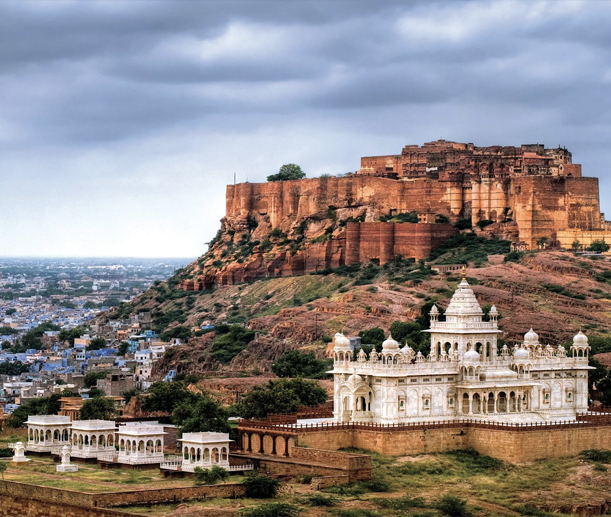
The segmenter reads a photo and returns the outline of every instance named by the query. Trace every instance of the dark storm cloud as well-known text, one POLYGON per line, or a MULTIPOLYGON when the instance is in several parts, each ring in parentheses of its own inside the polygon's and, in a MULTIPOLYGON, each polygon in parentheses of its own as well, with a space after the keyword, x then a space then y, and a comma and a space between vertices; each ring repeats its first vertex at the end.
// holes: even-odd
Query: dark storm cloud
MULTIPOLYGON (((47 192, 72 192, 71 198, 115 207, 118 215, 129 202, 134 231, 139 234, 173 220, 172 235, 194 209, 206 223, 206 241, 213 235, 222 212, 224 184, 234 172, 255 182, 281 163, 298 160, 310 174, 343 172, 357 167, 360 155, 398 152, 402 145, 444 137, 483 145, 552 140, 550 145, 567 144, 578 162, 591 163, 599 175, 608 155, 611 113, 611 2, 550 0, 414 1, 207 1, 203 0, 1 1, 0 8, 0 164, 5 185, 41 200, 36 209, 48 206, 47 192), (200 207, 198 188, 214 191, 213 199, 200 207)), ((133 242, 126 226, 105 221, 109 241, 133 242)), ((100 216, 83 205, 79 214, 94 227, 100 216)), ((173 242, 176 247, 191 237, 177 233, 173 242)), ((20 229, 26 216, 16 204, 10 214, 20 214, 20 229)), ((601 175, 601 193, 608 179, 601 175)))

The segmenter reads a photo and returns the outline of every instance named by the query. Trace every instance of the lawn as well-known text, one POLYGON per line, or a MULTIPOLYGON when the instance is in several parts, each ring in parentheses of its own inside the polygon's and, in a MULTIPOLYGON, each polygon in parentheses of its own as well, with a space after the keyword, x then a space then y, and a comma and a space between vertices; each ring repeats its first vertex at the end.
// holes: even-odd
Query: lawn
MULTIPOLYGON (((429 517, 449 515, 482 517, 487 516, 517 516, 521 515, 558 516, 562 506, 570 503, 575 505, 605 501, 611 492, 611 474, 606 465, 577 458, 567 458, 539 461, 526 465, 513 465, 469 451, 396 458, 373 454, 373 481, 329 488, 319 492, 311 491, 308 485, 292 481, 268 507, 269 501, 244 499, 234 500, 211 500, 187 503, 192 512, 201 507, 202 515, 239 515, 270 516, 299 515, 303 517, 325 516, 334 517, 389 517, 394 516, 429 517)), ((171 512, 175 506, 144 508, 129 508, 130 512, 162 516, 171 512)))

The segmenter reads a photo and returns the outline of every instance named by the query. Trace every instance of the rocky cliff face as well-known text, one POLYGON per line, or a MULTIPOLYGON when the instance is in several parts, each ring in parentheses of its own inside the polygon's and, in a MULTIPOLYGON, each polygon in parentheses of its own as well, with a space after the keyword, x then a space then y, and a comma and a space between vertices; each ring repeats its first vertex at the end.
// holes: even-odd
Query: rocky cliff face
POLYGON ((451 216, 450 204, 436 202, 440 197, 445 199, 444 187, 430 183, 407 188, 402 182, 384 178, 352 176, 341 178, 334 177, 260 184, 243 184, 227 186, 227 210, 220 229, 210 245, 208 253, 194 265, 182 286, 187 290, 202 290, 218 285, 229 285, 258 278, 294 276, 376 259, 382 263, 398 255, 418 259, 427 257, 431 250, 457 232, 449 223, 451 216))

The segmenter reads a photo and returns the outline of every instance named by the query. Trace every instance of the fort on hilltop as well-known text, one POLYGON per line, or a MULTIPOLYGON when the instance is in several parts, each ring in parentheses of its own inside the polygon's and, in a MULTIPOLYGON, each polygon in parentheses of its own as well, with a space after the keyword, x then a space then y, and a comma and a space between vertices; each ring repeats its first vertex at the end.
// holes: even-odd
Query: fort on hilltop
POLYGON ((204 259, 199 261, 200 270, 183 284, 183 289, 194 290, 266 277, 292 276, 376 259, 383 263, 398 255, 418 259, 427 257, 434 248, 457 232, 456 223, 485 226, 484 234, 509 240, 519 249, 535 249, 542 238, 552 245, 568 248, 577 240, 585 247, 595 240, 611 239, 611 225, 600 211, 598 178, 582 176, 581 166, 573 163, 571 152, 561 147, 550 149, 541 144, 481 147, 468 144, 439 140, 421 145, 406 145, 398 155, 362 157, 360 169, 354 173, 309 179, 228 185, 226 196, 226 212, 221 228, 204 259))

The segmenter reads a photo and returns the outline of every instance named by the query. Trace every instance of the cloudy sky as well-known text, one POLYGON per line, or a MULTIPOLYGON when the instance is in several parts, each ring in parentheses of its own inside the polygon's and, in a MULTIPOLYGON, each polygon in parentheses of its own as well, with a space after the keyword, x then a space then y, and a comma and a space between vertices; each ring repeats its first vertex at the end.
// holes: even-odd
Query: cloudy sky
POLYGON ((403 146, 442 138, 481 145, 535 143, 567 146, 586 174, 600 177, 602 207, 611 215, 611 32, 611 1, 502 1, 390 1, 312 0, 308 1, 88 0, 1 0, 0 5, 0 182, 1 202, 0 256, 122 256, 195 257, 204 252, 224 213, 225 185, 234 181, 262 181, 284 163, 299 163, 309 177, 357 170, 361 155, 397 154, 403 146))

